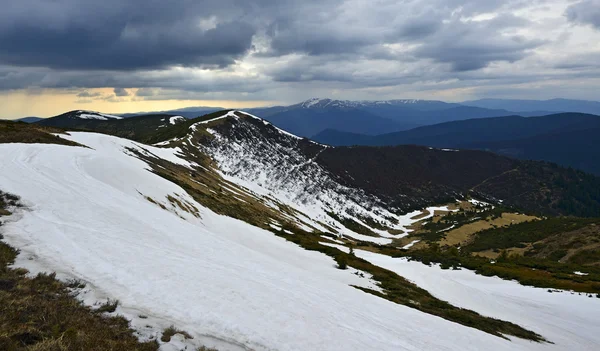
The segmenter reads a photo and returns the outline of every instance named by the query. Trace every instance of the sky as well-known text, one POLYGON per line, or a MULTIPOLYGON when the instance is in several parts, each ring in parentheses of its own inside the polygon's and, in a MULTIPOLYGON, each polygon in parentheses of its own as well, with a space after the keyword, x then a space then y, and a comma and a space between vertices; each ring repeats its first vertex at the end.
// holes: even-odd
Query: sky
POLYGON ((248 107, 294 103, 314 97, 359 100, 379 100, 400 98, 460 101, 482 98, 512 98, 545 99, 557 97, 596 100, 600 85, 600 0, 229 0, 0 0, 0 119, 33 116, 49 117, 75 108, 113 113, 166 110, 190 106, 248 107))

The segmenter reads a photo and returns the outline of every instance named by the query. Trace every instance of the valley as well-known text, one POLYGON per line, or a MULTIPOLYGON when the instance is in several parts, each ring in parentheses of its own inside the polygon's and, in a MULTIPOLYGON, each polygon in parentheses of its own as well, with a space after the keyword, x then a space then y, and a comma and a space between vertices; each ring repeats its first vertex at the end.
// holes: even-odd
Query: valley
POLYGON ((534 350, 594 349, 600 345, 594 316, 600 311, 600 258, 594 256, 598 246, 599 198, 577 196, 588 188, 600 189, 599 178, 539 162, 515 160, 481 151, 457 151, 415 146, 378 148, 360 147, 336 148, 299 137, 247 112, 228 110, 170 124, 170 116, 134 117, 121 120, 82 119, 76 114, 45 122, 46 127, 25 124, 9 125, 0 148, 0 190, 20 197, 20 207, 9 205, 1 229, 6 242, 20 250, 14 265, 33 274, 50 270, 61 280, 78 279, 87 284, 77 297, 88 306, 110 298, 120 303, 108 316, 124 315, 141 341, 157 344, 163 351, 207 346, 223 350, 285 350, 298 349, 381 350, 454 349, 459 343, 463 349, 534 350), (48 143, 24 144, 25 127, 37 130, 48 143), (162 340, 170 326, 185 332, 162 340))

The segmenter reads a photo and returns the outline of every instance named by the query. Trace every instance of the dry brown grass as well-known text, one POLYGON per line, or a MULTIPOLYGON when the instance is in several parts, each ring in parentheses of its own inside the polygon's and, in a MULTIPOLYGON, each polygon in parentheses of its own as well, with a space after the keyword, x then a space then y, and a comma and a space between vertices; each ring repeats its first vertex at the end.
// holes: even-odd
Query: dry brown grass
POLYGON ((57 128, 41 126, 34 124, 29 124, 22 122, 0 121, 0 143, 33 143, 56 144, 74 146, 82 146, 78 144, 52 134, 50 133, 56 133, 61 134, 65 132, 57 128))
POLYGON ((451 246, 460 245, 468 243, 474 234, 481 231, 495 227, 502 227, 527 221, 539 219, 537 217, 513 213, 503 213, 501 217, 494 219, 479 220, 451 230, 446 233, 444 238, 440 241, 440 245, 447 245, 451 246))
POLYGON ((193 339, 193 338, 190 334, 185 331, 178 329, 173 326, 171 326, 166 329, 163 332, 161 339, 161 341, 166 342, 170 342, 171 338, 176 334, 180 334, 181 335, 186 339, 193 339))

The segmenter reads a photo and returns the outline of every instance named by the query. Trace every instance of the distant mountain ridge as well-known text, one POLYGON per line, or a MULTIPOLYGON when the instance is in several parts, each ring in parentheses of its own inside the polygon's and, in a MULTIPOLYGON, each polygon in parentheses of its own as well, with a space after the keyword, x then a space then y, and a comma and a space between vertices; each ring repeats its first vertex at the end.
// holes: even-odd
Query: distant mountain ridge
MULTIPOLYGON (((313 98, 297 104, 286 106, 277 106, 265 108, 243 109, 245 111, 262 117, 282 128, 299 135, 307 137, 312 137, 328 128, 346 132, 373 135, 407 130, 422 126, 457 120, 506 116, 515 114, 515 112, 503 109, 491 109, 433 100, 403 99, 369 101, 365 100, 354 101, 317 98, 313 98)), ((549 114, 549 111, 532 111, 518 113, 527 117, 549 114)))
MULTIPOLYGON (((437 100, 405 99, 375 100, 342 100, 326 98, 313 98, 291 105, 239 109, 266 119, 278 126, 296 134, 306 137, 312 137, 328 129, 332 129, 352 133, 374 135, 407 130, 422 126, 467 119, 498 117, 516 115, 527 117, 548 115, 558 112, 575 112, 600 114, 600 102, 579 100, 557 99, 543 101, 531 100, 518 100, 486 99, 456 103, 450 103, 437 100)), ((113 114, 124 118, 153 114, 161 114, 180 115, 189 119, 221 110, 220 107, 197 106, 165 111, 113 114)), ((25 118, 26 123, 36 122, 38 118, 25 118)))
POLYGON ((600 127, 600 116, 576 113, 562 113, 545 116, 525 118, 520 116, 513 116, 456 121, 416 128, 411 130, 374 136, 346 133, 334 130, 327 130, 314 137, 316 141, 335 146, 353 145, 387 146, 409 144, 435 147, 489 150, 504 155, 524 159, 542 160, 576 168, 600 175, 600 141, 596 133, 600 127))
POLYGON ((483 99, 471 101, 467 101, 460 103, 463 105, 492 109, 504 109, 517 112, 532 111, 541 110, 555 112, 571 112, 586 113, 600 115, 600 102, 594 101, 554 98, 556 99, 542 100, 530 100, 508 99, 483 99))
POLYGON ((35 124, 66 129, 99 132, 118 136, 144 142, 150 140, 149 137, 158 134, 165 133, 168 127, 184 123, 188 120, 180 115, 162 114, 152 114, 126 118, 89 111, 75 110, 50 118, 44 119, 35 123, 35 124))

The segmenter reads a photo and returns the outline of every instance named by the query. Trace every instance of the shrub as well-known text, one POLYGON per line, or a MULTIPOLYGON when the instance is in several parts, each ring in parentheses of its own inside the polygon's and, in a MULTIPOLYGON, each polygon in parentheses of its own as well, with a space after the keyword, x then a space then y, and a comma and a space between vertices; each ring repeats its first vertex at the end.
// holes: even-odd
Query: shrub
POLYGON ((116 300, 106 299, 108 300, 97 309, 95 311, 99 313, 114 313, 120 301, 116 300))
POLYGON ((346 270, 347 268, 348 261, 346 255, 337 255, 335 259, 338 265, 337 269, 346 270))
POLYGON ((185 339, 193 339, 193 337, 188 333, 184 331, 180 330, 176 328, 172 325, 163 331, 163 335, 161 337, 161 341, 166 342, 170 342, 171 338, 176 334, 180 334, 184 336, 185 339))

